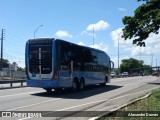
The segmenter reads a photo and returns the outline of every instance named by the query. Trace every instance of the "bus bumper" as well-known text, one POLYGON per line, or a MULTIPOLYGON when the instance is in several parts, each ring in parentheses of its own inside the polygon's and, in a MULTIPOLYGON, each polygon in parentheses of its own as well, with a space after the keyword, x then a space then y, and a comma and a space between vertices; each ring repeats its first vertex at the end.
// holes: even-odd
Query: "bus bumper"
POLYGON ((26 80, 28 88, 29 87, 33 87, 46 88, 59 88, 60 87, 59 84, 59 80, 26 80))

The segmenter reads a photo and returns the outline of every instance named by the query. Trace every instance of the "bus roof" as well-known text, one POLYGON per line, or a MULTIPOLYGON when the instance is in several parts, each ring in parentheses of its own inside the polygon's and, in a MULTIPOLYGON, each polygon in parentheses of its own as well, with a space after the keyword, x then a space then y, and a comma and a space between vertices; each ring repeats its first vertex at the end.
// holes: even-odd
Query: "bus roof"
POLYGON ((42 40, 57 40, 54 38, 32 38, 34 39, 30 39, 27 41, 31 41, 42 40))

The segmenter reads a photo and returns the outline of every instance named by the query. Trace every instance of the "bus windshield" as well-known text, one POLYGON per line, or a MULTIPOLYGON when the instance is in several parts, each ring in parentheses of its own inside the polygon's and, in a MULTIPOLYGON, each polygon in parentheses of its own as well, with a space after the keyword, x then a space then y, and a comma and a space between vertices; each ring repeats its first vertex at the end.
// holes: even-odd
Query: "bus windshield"
POLYGON ((40 40, 36 40, 34 41, 30 41, 29 44, 29 52, 28 56, 29 60, 29 72, 32 74, 50 74, 52 71, 52 42, 48 40, 42 40, 44 41, 40 40))

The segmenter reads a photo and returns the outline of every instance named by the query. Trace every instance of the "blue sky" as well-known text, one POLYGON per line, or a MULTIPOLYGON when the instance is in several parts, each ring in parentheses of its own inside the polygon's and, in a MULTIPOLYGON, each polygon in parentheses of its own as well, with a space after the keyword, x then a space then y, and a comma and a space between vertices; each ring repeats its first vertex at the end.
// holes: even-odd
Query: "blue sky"
POLYGON ((120 37, 122 29, 124 26, 122 23, 122 18, 125 16, 131 16, 134 14, 134 10, 140 5, 144 2, 137 2, 137 0, 88 0, 13 0, 1 0, 0 15, 0 29, 5 29, 4 52, 4 58, 8 59, 12 63, 13 61, 17 62, 19 66, 24 67, 24 62, 25 44, 27 40, 34 37, 34 32, 38 26, 42 25, 44 26, 40 27, 36 33, 36 37, 41 37, 58 38, 78 44, 97 48, 103 50, 109 54, 111 58, 115 63, 115 67, 117 67, 117 42, 119 37, 120 47, 120 60, 131 57, 136 59, 140 59, 144 60, 146 64, 151 64, 151 57, 153 53, 153 64, 155 67, 157 59, 157 65, 160 65, 160 56, 158 52, 160 49, 160 35, 151 34, 149 39, 147 41, 147 48, 139 48, 132 44, 132 40, 125 41, 120 37), (93 25, 94 27, 94 47, 93 44, 93 25))

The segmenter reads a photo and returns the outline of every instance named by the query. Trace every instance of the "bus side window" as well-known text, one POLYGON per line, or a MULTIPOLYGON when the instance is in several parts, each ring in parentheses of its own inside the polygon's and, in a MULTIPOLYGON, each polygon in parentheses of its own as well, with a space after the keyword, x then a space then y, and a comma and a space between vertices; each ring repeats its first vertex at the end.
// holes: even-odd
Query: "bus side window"
POLYGON ((79 71, 81 66, 79 62, 75 61, 73 64, 73 69, 79 71))

